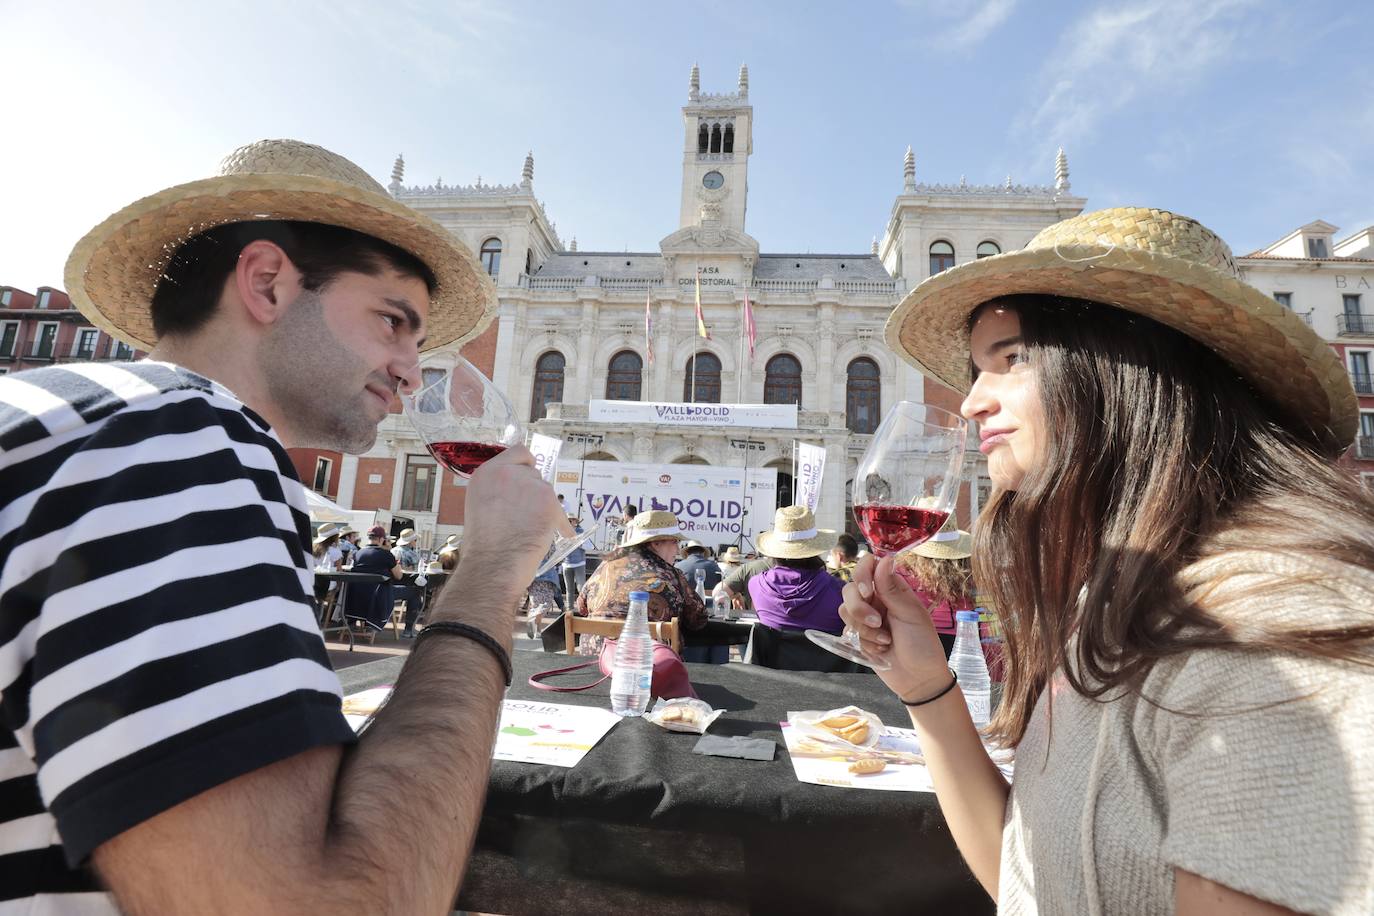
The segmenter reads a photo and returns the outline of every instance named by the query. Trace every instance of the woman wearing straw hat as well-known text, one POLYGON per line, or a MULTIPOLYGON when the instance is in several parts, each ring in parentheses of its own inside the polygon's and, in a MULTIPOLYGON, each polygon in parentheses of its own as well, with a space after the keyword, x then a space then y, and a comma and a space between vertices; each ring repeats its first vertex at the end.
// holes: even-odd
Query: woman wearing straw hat
MULTIPOLYGON (((623 619, 627 616, 630 591, 644 591, 649 594, 648 619, 654 621, 667 621, 677 616, 681 630, 690 631, 702 628, 707 622, 707 610, 693 587, 673 564, 682 538, 679 521, 672 512, 652 510, 634 515, 624 530, 624 543, 600 563, 577 596, 574 613, 584 617, 623 619)), ((600 652, 601 637, 582 636, 581 654, 596 654, 600 652)))
POLYGON ((1356 398, 1341 361, 1300 318, 1242 282, 1226 244, 1195 221, 1165 211, 1125 208, 1081 215, 1043 230, 1025 249, 947 269, 916 287, 889 318, 886 340, 921 371, 967 394, 961 412, 977 425, 995 490, 975 529, 974 573, 1005 618, 1005 692, 989 728, 992 739, 1016 747, 1016 779, 1010 788, 983 750, 925 607, 894 573, 892 560, 862 561, 841 610, 871 651, 887 654, 883 680, 908 706, 950 829, 972 871, 1005 912, 1198 913, 1368 913, 1374 890, 1369 858, 1374 828, 1374 530, 1374 499, 1331 461, 1350 445, 1356 428, 1356 398))
POLYGON ((934 627, 947 657, 952 650, 956 632, 954 615, 957 611, 973 609, 974 588, 970 560, 972 553, 972 537, 969 532, 958 529, 951 514, 945 526, 928 540, 899 555, 900 563, 896 571, 912 588, 919 600, 928 607, 934 627))

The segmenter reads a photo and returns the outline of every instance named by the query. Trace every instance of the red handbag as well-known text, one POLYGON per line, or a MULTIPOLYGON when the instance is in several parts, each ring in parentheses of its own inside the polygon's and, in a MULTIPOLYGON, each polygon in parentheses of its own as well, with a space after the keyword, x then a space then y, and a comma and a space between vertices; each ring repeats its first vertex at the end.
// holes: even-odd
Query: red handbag
MULTIPOLYGON (((613 672, 616 640, 605 637, 599 658, 595 663, 591 661, 538 673, 527 679, 530 686, 543 690, 558 692, 577 692, 589 689, 605 681, 613 672), (558 686, 542 683, 545 679, 588 668, 594 664, 598 665, 603 676, 594 682, 578 686, 558 686)), ((691 684, 685 664, 679 655, 668 645, 655 641, 653 645, 653 666, 651 686, 651 695, 661 698, 698 697, 691 684)))

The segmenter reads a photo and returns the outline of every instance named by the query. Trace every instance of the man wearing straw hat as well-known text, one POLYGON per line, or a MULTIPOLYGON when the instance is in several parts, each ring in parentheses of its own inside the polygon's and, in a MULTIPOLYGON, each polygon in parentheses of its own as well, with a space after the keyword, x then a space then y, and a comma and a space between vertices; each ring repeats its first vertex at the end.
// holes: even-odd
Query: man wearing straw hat
POLYGON ((557 523, 558 504, 524 448, 511 448, 476 471, 467 490, 465 526, 473 535, 460 570, 415 646, 390 701, 358 740, 341 714, 340 689, 313 618, 306 500, 285 448, 303 445, 358 453, 371 447, 398 388, 417 385, 419 351, 473 339, 497 308, 492 283, 470 253, 438 225, 394 201, 363 170, 332 152, 296 141, 263 141, 234 151, 216 176, 160 191, 114 214, 77 243, 65 280, 73 302, 98 328, 152 355, 147 362, 70 364, 0 378, 0 471, 9 493, 0 524, 0 894, 27 912, 448 912, 480 815, 501 698, 509 679, 513 610, 557 523), (375 804, 376 786, 404 773, 407 790, 375 804), (109 533, 135 532, 111 550, 109 533))

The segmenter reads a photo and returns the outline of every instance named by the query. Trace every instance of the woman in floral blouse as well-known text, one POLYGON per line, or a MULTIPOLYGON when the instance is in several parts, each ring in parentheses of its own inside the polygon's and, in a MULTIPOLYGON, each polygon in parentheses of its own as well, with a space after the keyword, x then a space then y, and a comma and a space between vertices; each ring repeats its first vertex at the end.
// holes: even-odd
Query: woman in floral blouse
MULTIPOLYGON (((665 621, 678 617, 680 629, 688 631, 700 629, 707 622, 707 611, 701 599, 673 563, 682 537, 678 520, 671 512, 654 510, 636 515, 625 529, 625 542, 599 565, 578 595, 574 612, 581 617, 624 619, 627 615, 630 591, 644 591, 649 594, 648 617, 650 621, 665 621)), ((599 654, 602 637, 581 636, 579 654, 599 654)))

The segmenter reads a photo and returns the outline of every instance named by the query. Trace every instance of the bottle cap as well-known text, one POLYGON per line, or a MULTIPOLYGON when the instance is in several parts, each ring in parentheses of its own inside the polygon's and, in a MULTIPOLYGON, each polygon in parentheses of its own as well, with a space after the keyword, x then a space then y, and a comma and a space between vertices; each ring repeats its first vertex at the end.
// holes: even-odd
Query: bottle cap
POLYGON ((964 621, 977 622, 979 619, 979 615, 977 611, 958 611, 955 616, 956 618, 956 622, 964 621))
POLYGON ((632 601, 642 601, 647 602, 649 598, 649 593, 645 591, 633 591, 629 593, 629 599, 632 601))

